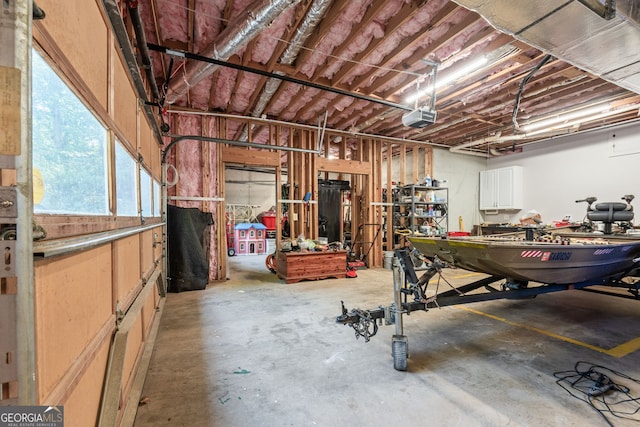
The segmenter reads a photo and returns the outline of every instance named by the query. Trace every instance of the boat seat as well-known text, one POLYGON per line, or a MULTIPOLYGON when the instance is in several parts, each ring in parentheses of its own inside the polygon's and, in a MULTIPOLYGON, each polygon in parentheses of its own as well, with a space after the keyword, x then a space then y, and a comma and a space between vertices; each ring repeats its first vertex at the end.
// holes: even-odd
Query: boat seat
POLYGON ((632 221, 634 217, 633 207, 631 204, 624 202, 600 202, 591 204, 587 213, 587 218, 592 221, 597 221, 605 223, 605 234, 611 234, 612 226, 611 228, 612 223, 620 221, 625 222, 632 221))

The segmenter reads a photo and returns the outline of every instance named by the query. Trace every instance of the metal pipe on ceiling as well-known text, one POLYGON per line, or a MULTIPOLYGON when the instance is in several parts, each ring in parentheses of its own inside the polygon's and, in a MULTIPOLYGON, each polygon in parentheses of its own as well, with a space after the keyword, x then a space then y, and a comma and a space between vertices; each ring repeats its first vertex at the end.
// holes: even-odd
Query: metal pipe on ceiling
POLYGON ((142 69, 144 67, 148 82, 150 86, 153 98, 157 101, 160 100, 160 95, 153 71, 145 34, 139 11, 137 0, 128 0, 127 3, 129 13, 136 38, 136 44, 139 51, 142 64, 142 69))
MULTIPOLYGON (((288 122, 264 118, 249 118, 245 116, 231 114, 196 110, 172 109, 168 109, 167 113, 204 116, 211 116, 243 121, 259 122, 266 124, 281 125, 287 127, 298 129, 317 130, 317 126, 288 122)), ((426 145, 442 148, 449 149, 450 145, 435 143, 428 141, 394 137, 366 133, 335 129, 327 129, 327 132, 343 136, 347 138, 358 138, 373 139, 385 142, 403 145, 411 144, 426 145)))
POLYGON ((126 63, 128 70, 139 100, 142 100, 141 106, 157 138, 158 145, 162 145, 162 133, 159 128, 153 112, 151 108, 148 104, 149 99, 147 95, 145 86, 140 74, 137 61, 130 44, 127 32, 122 18, 117 0, 102 0, 103 6, 108 16, 115 36, 126 63))
MULTIPOLYGON (((304 44, 321 20, 329 6, 332 4, 332 0, 316 0, 311 6, 305 18, 295 34, 287 48, 283 53, 279 62, 285 65, 289 65, 293 64, 304 44)), ((267 104, 281 85, 282 81, 275 78, 269 78, 266 83, 252 113, 252 117, 259 117, 265 109, 267 104)), ((284 74, 277 71, 276 74, 284 74)))
MULTIPOLYGON (((329 7, 334 0, 315 0, 309 9, 303 21, 298 28, 279 61, 282 65, 292 65, 309 36, 311 35, 329 7)), ((272 77, 266 81, 251 113, 251 117, 260 117, 267 105, 281 85, 282 81, 272 77)), ((247 139, 248 135, 247 127, 243 126, 242 130, 238 139, 243 141, 247 139)), ((274 74, 283 75, 284 73, 277 71, 274 74)))
MULTIPOLYGON (((288 8, 300 2, 302 0, 260 0, 255 2, 247 9, 228 24, 226 28, 218 37, 215 42, 206 47, 201 53, 201 57, 226 61, 246 45, 269 25, 288 8)), ((221 64, 203 61, 187 64, 183 79, 174 79, 170 84, 166 96, 166 101, 171 104, 175 103, 181 95, 214 72, 221 64)))
POLYGON ((306 81, 285 75, 281 75, 274 73, 224 61, 219 60, 188 52, 154 44, 148 43, 149 49, 171 55, 222 66, 260 75, 267 77, 271 77, 293 83, 346 96, 379 104, 411 112, 413 108, 382 99, 344 90, 329 86, 318 84, 314 82, 306 81))

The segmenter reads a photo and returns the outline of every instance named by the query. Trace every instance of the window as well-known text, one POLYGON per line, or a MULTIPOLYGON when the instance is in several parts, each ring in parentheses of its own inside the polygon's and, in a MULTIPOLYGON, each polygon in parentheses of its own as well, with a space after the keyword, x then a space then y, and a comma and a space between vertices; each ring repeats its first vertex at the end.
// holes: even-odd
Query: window
POLYGON ((98 120, 58 76, 34 49, 32 65, 32 109, 33 167, 37 185, 34 189, 34 194, 38 194, 34 208, 35 213, 93 214, 102 215, 109 215, 107 144, 107 131, 98 120))
POLYGON ((161 215, 161 204, 162 202, 161 197, 161 193, 160 189, 161 189, 159 182, 158 182, 154 180, 153 183, 153 199, 154 211, 153 216, 156 217, 160 217, 161 215))
POLYGON ((141 168, 140 171, 140 186, 141 208, 141 217, 151 217, 153 213, 152 208, 152 195, 151 180, 150 176, 147 171, 141 168))
POLYGON ((115 148, 116 177, 117 215, 124 216, 138 216, 137 189, 137 165, 134 159, 120 143, 116 143, 115 148))
POLYGON ((241 230, 240 233, 240 238, 244 239, 246 238, 245 231, 246 230, 241 230))

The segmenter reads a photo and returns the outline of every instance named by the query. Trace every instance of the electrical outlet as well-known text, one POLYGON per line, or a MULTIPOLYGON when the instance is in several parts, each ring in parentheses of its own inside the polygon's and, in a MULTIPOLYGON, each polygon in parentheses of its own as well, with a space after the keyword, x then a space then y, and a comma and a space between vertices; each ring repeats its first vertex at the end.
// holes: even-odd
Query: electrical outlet
POLYGON ((297 213, 293 213, 293 221, 297 221, 298 219, 298 215, 297 213))

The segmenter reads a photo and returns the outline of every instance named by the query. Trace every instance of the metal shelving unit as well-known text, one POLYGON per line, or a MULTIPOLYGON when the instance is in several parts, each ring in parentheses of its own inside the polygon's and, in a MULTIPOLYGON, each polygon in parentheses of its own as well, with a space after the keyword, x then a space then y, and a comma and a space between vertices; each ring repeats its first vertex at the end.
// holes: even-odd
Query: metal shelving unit
POLYGON ((398 229, 405 229, 409 230, 411 234, 432 235, 446 235, 449 229, 448 220, 448 188, 444 187, 433 187, 421 185, 407 185, 398 188, 394 195, 394 231, 398 229))

